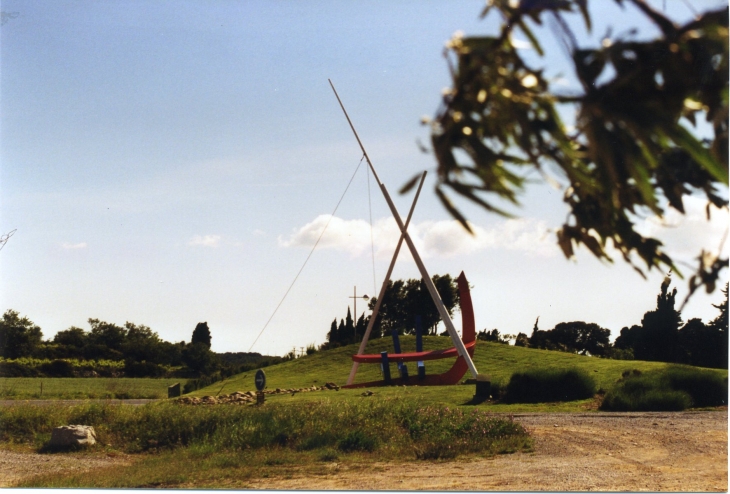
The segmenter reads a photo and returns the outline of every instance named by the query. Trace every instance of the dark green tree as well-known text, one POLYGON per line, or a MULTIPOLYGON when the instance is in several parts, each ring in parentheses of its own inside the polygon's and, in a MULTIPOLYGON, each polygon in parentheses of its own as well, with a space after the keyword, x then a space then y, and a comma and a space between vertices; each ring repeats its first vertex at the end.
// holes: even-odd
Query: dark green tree
POLYGON ((630 327, 625 327, 621 329, 619 334, 614 343, 615 348, 623 350, 633 350, 640 336, 639 336, 642 331, 642 327, 637 325, 633 325, 630 327))
POLYGON ((509 344, 509 340, 508 335, 504 336, 500 334, 499 330, 495 328, 494 330, 488 331, 485 329, 481 331, 477 332, 477 339, 483 341, 487 341, 499 343, 504 344, 509 344))
POLYGON ((675 309, 676 287, 669 293, 669 286, 672 280, 668 275, 662 283, 660 293, 657 297, 657 306, 655 310, 645 313, 641 324, 642 330, 639 334, 634 344, 634 355, 636 359, 643 360, 671 362, 676 360, 676 348, 678 341, 678 331, 682 322, 680 312, 675 309))
POLYGON ((346 337, 347 332, 346 331, 345 323, 344 319, 341 319, 337 329, 337 342, 340 344, 344 344, 346 337))
POLYGON ((136 325, 129 322, 125 322, 126 336, 125 341, 122 346, 122 352, 126 360, 130 360, 134 362, 139 362, 143 361, 161 363, 166 359, 161 355, 165 350, 157 333, 152 331, 148 326, 142 325, 136 325))
MULTIPOLYGON (((373 333, 388 335, 394 329, 400 334, 415 334, 415 315, 421 315, 422 324, 427 333, 433 335, 437 334, 437 326, 441 322, 441 318, 424 282, 420 279, 389 281, 374 326, 373 333)), ((432 280, 449 315, 453 317, 454 311, 459 303, 459 297, 458 286, 454 278, 447 274, 432 276, 432 280)), ((373 310, 377 302, 377 297, 372 297, 369 303, 369 308, 373 310)))
POLYGON ((42 332, 40 327, 36 325, 26 317, 20 317, 19 313, 9 308, 3 315, 0 321, 0 356, 10 359, 33 356, 42 343, 42 332))
POLYGON ((191 343, 195 344, 198 343, 205 345, 209 350, 211 347, 211 334, 206 321, 197 324, 192 334, 191 343))
POLYGON ((329 344, 328 348, 334 348, 337 343, 338 345, 337 336, 337 331, 338 327, 336 318, 331 322, 330 330, 327 335, 327 343, 329 344))
POLYGON ((567 350, 585 355, 602 356, 607 355, 610 348, 610 330, 601 327, 594 323, 588 323, 581 321, 576 321, 572 322, 566 322, 557 324, 552 330, 548 331, 548 338, 556 344, 565 346, 567 350))
POLYGON ((521 332, 517 334, 515 341, 514 346, 524 347, 528 347, 529 345, 529 339, 525 333, 521 332))
POLYGON ((357 342, 361 341, 364 336, 370 317, 365 317, 365 314, 363 313, 358 320, 356 324, 355 329, 357 336, 357 342))
POLYGON ((705 325, 700 319, 690 319, 679 331, 678 338, 677 361, 698 366, 720 368, 728 368, 728 289, 727 284, 723 292, 725 299, 721 305, 712 305, 720 310, 720 314, 712 321, 705 325))
POLYGON ((56 359, 63 358, 75 358, 79 359, 83 358, 84 352, 84 348, 89 342, 88 334, 81 328, 73 326, 65 330, 57 332, 54 337, 51 345, 46 345, 47 357, 56 359))
MULTIPOLYGON (((557 241, 566 257, 573 258, 575 246, 584 245, 598 258, 612 262, 606 247, 608 242, 644 277, 644 270, 633 262, 634 254, 648 269, 665 267, 678 271, 672 258, 665 252, 661 242, 634 229, 638 211, 664 215, 668 206, 684 214, 683 197, 701 191, 716 207, 727 207, 728 157, 728 7, 702 14, 680 26, 642 0, 615 0, 618 5, 630 4, 659 29, 659 36, 653 39, 625 33, 610 38, 610 32, 598 46, 580 46, 572 18, 580 18, 588 32, 592 26, 588 0, 496 0, 488 2, 481 17, 495 13, 502 18, 498 31, 489 36, 455 37, 449 43, 448 57, 453 81, 432 124, 431 140, 439 181, 435 192, 447 210, 469 230, 467 221, 447 196, 446 188, 490 211, 505 214, 495 200, 516 204, 527 183, 537 177, 564 189, 563 199, 571 211, 564 225, 557 231, 557 241), (539 57, 545 56, 544 46, 565 46, 582 90, 568 94, 555 89, 545 75, 543 67, 524 58, 513 39, 518 30, 527 38, 539 57), (703 117, 712 127, 715 135, 705 143, 687 129, 703 117), (563 108, 578 115, 574 127, 567 126, 559 117, 563 108), (536 31, 547 18, 554 22, 555 29, 536 31)), ((703 251, 698 257, 698 269, 689 281, 690 294, 702 284, 710 293, 729 260, 703 251)), ((416 177, 403 187, 403 193, 417 183, 416 177)))
MULTIPOLYGON (((405 325, 407 324, 406 320, 404 297, 405 299, 405 280, 389 280, 372 330, 372 337, 380 337, 389 335, 394 328, 402 334, 405 325)), ((377 297, 372 297, 368 303, 369 310, 373 310, 377 302, 377 297)))
POLYGON ((346 318, 342 336, 342 343, 351 343, 355 341, 356 337, 355 332, 355 328, 353 318, 351 314, 349 306, 348 306, 346 318))
POLYGON ((182 353, 182 360, 191 371, 198 376, 205 376, 210 375, 220 368, 220 364, 216 355, 202 342, 187 344, 182 353))
POLYGON ((98 359, 122 360, 123 356, 122 347, 126 338, 126 329, 117 325, 96 319, 91 318, 87 321, 91 325, 91 330, 88 336, 89 342, 84 348, 84 357, 91 360, 98 359))

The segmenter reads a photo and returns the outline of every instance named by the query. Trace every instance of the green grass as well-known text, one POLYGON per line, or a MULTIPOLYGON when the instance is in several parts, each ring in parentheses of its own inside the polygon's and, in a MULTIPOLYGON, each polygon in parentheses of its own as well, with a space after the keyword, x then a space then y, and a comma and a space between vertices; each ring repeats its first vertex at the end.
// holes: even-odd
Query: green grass
MULTIPOLYGON (((636 369, 644 372, 666 368, 669 364, 657 362, 610 360, 553 351, 524 348, 488 342, 477 341, 474 361, 479 372, 490 376, 493 383, 504 389, 514 373, 535 370, 563 370, 572 368, 582 370, 591 376, 599 389, 608 390, 619 380, 624 371, 636 369)), ((40 381, 44 383, 43 398, 166 397, 166 387, 177 379, 91 378, 0 378, 0 398, 35 399, 40 397, 40 381)), ((267 402, 299 406, 325 399, 333 403, 395 398, 417 399, 421 405, 468 406, 475 392, 473 384, 441 387, 388 387, 372 388, 376 395, 370 397, 361 396, 363 389, 275 395, 267 395, 267 402)), ((285 389, 321 385, 328 382, 344 385, 352 365, 351 357, 357 350, 356 344, 318 353, 265 368, 268 389, 280 388, 285 389)), ((593 400, 533 404, 480 404, 493 412, 557 412, 584 411, 593 400)), ((254 382, 255 371, 249 371, 232 377, 191 393, 191 396, 215 395, 255 389, 254 382)), ((379 365, 359 365, 356 382, 381 380, 379 365)), ((370 341, 366 353, 378 353, 383 350, 392 351, 392 339, 384 338, 370 341)), ((445 348, 451 345, 450 339, 443 337, 424 337, 425 349, 445 348)), ((441 373, 452 365, 453 359, 426 362, 427 373, 441 373)), ((401 337, 403 351, 415 350, 415 336, 401 337)), ((728 375, 726 370, 712 370, 724 378, 728 375)), ((412 362, 409 368, 411 375, 416 371, 412 362)), ((396 373, 395 365, 391 365, 392 375, 396 373)), ((467 372, 465 379, 471 377, 467 372)))
MULTIPOLYGON (((479 372, 490 376, 493 382, 505 389, 513 373, 535 370, 563 370, 572 368, 583 371, 592 377, 598 389, 609 390, 626 370, 638 369, 643 372, 666 368, 669 364, 658 362, 611 360, 553 351, 517 347, 488 342, 478 341, 474 361, 479 372)), ((319 385, 329 381, 344 386, 352 365, 351 355, 357 352, 355 344, 315 354, 265 368, 268 389, 285 389, 319 385)), ((473 384, 441 387, 389 387, 371 388, 376 394, 372 397, 361 397, 362 389, 319 392, 276 395, 267 395, 267 401, 296 404, 315 402, 324 398, 334 402, 344 402, 377 398, 406 397, 420 400, 421 404, 452 406, 466 406, 471 400, 475 392, 473 384)), ((560 412, 583 411, 592 399, 569 402, 530 404, 484 404, 480 406, 495 412, 560 412)), ((192 396, 214 395, 254 389, 254 371, 240 374, 191 393, 192 396)), ((381 379, 378 365, 360 364, 356 382, 365 382, 381 379)), ((366 353, 378 353, 383 350, 392 351, 392 339, 370 340, 366 353)), ((450 339, 443 337, 425 337, 423 346, 428 349, 444 348, 450 346, 450 339)), ((425 362, 428 373, 441 373, 452 365, 453 359, 425 362)), ((400 337, 403 351, 415 350, 415 338, 411 336, 400 337)), ((728 371, 710 371, 726 377, 728 371)), ((416 373, 412 362, 409 368, 411 374, 416 373)), ((396 374, 395 365, 391 365, 391 374, 396 374)), ((471 377, 467 372, 465 379, 471 377)))
POLYGON ((97 482, 84 475, 64 474, 48 476, 22 484, 26 486, 129 487, 178 484, 210 468, 236 467, 253 450, 270 465, 280 465, 288 461, 309 463, 351 457, 377 461, 453 458, 459 455, 489 455, 531 450, 531 439, 520 424, 507 419, 497 418, 481 410, 422 406, 410 400, 391 399, 347 404, 322 402, 304 408, 269 404, 262 407, 244 406, 192 407, 169 402, 159 402, 138 407, 92 403, 77 406, 57 405, 45 407, 22 405, 0 409, 0 440, 6 443, 25 443, 42 452, 53 428, 60 424, 81 423, 95 427, 99 442, 85 454, 116 451, 140 455, 135 457, 146 464, 150 457, 165 456, 171 461, 200 453, 204 461, 189 465, 183 470, 157 463, 158 468, 141 477, 135 473, 131 482, 125 472, 103 475, 97 482))
POLYGON ((150 378, 98 378, 0 378, 0 399, 13 399, 17 400, 36 399, 77 399, 94 398, 98 399, 167 398, 167 386, 180 382, 179 378, 156 379, 150 378))

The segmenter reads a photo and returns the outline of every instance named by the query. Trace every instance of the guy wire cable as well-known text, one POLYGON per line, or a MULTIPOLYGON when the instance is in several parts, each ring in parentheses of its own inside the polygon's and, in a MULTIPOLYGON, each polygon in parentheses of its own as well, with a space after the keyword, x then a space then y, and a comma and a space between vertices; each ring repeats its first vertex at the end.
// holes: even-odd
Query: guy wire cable
POLYGON ((284 295, 272 314, 254 341, 249 349, 250 352, 280 307, 297 280, 317 246, 325 232, 330 222, 340 205, 365 157, 364 153, 363 155, 338 202, 318 238, 304 262, 302 266, 299 270, 294 279, 286 291, 284 295))

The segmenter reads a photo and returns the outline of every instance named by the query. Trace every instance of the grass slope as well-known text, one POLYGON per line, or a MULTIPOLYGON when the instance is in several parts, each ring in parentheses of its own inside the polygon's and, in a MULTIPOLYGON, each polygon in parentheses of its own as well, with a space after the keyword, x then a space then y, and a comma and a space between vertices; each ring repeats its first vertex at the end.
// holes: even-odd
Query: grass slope
MULTIPOLYGON (((590 373, 599 388, 607 390, 619 379, 623 371, 637 369, 643 372, 664 368, 669 364, 658 362, 610 360, 560 352, 525 348, 478 341, 473 361, 480 373, 490 375, 492 382, 506 385, 513 373, 533 369, 555 369, 578 368, 590 373)), ((351 355, 357 352, 356 344, 318 353, 266 368, 267 388, 272 389, 278 388, 285 389, 319 385, 329 381, 344 386, 352 365, 351 355)), ((474 386, 468 385, 437 387, 391 387, 372 389, 381 397, 399 397, 419 400, 425 404, 464 405, 470 401, 474 393, 474 386)), ((254 371, 237 375, 192 393, 192 397, 223 394, 254 389, 254 371)), ((270 400, 296 403, 323 399, 348 401, 361 398, 362 389, 335 392, 299 393, 295 395, 271 395, 270 400)), ((490 405, 494 411, 581 411, 588 400, 580 402, 549 404, 490 405)), ((359 366, 356 382, 364 382, 381 379, 379 365, 363 365, 359 366)), ((392 341, 389 337, 370 341, 366 353, 378 353, 385 350, 392 351, 392 341)), ((425 337, 423 346, 428 349, 446 348, 450 346, 450 339, 443 337, 425 337)), ((453 359, 426 362, 427 373, 441 373, 452 365, 453 359)), ((401 337, 401 344, 404 352, 415 350, 415 337, 401 337)), ((396 376, 396 366, 391 363, 391 374, 396 376)), ((415 373, 415 364, 411 363, 409 369, 411 374, 415 373)), ((728 371, 717 371, 726 377, 728 371)))

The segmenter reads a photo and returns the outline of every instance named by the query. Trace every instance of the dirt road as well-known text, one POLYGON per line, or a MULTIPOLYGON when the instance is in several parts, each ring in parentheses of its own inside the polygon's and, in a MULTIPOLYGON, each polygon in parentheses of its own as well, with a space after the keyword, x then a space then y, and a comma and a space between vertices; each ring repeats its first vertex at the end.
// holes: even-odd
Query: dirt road
POLYGON ((451 462, 412 462, 395 465, 386 463, 366 466, 330 466, 329 473, 316 477, 298 477, 258 480, 247 487, 264 489, 411 490, 586 491, 728 491, 728 414, 724 412, 641 413, 621 414, 535 414, 515 416, 514 420, 521 422, 535 438, 534 452, 499 456, 494 458, 451 462))
MULTIPOLYGON (((726 410, 709 412, 649 413, 526 414, 514 416, 514 420, 522 423, 535 438, 534 452, 498 456, 493 458, 439 462, 410 461, 402 463, 325 464, 316 476, 288 467, 280 477, 253 480, 233 488, 263 489, 350 490, 420 490, 535 491, 728 491, 728 415, 726 410)), ((38 473, 68 469, 88 469, 113 463, 129 463, 134 457, 100 458, 96 459, 59 455, 23 454, 0 450, 0 486, 7 486, 20 479, 38 473)))

